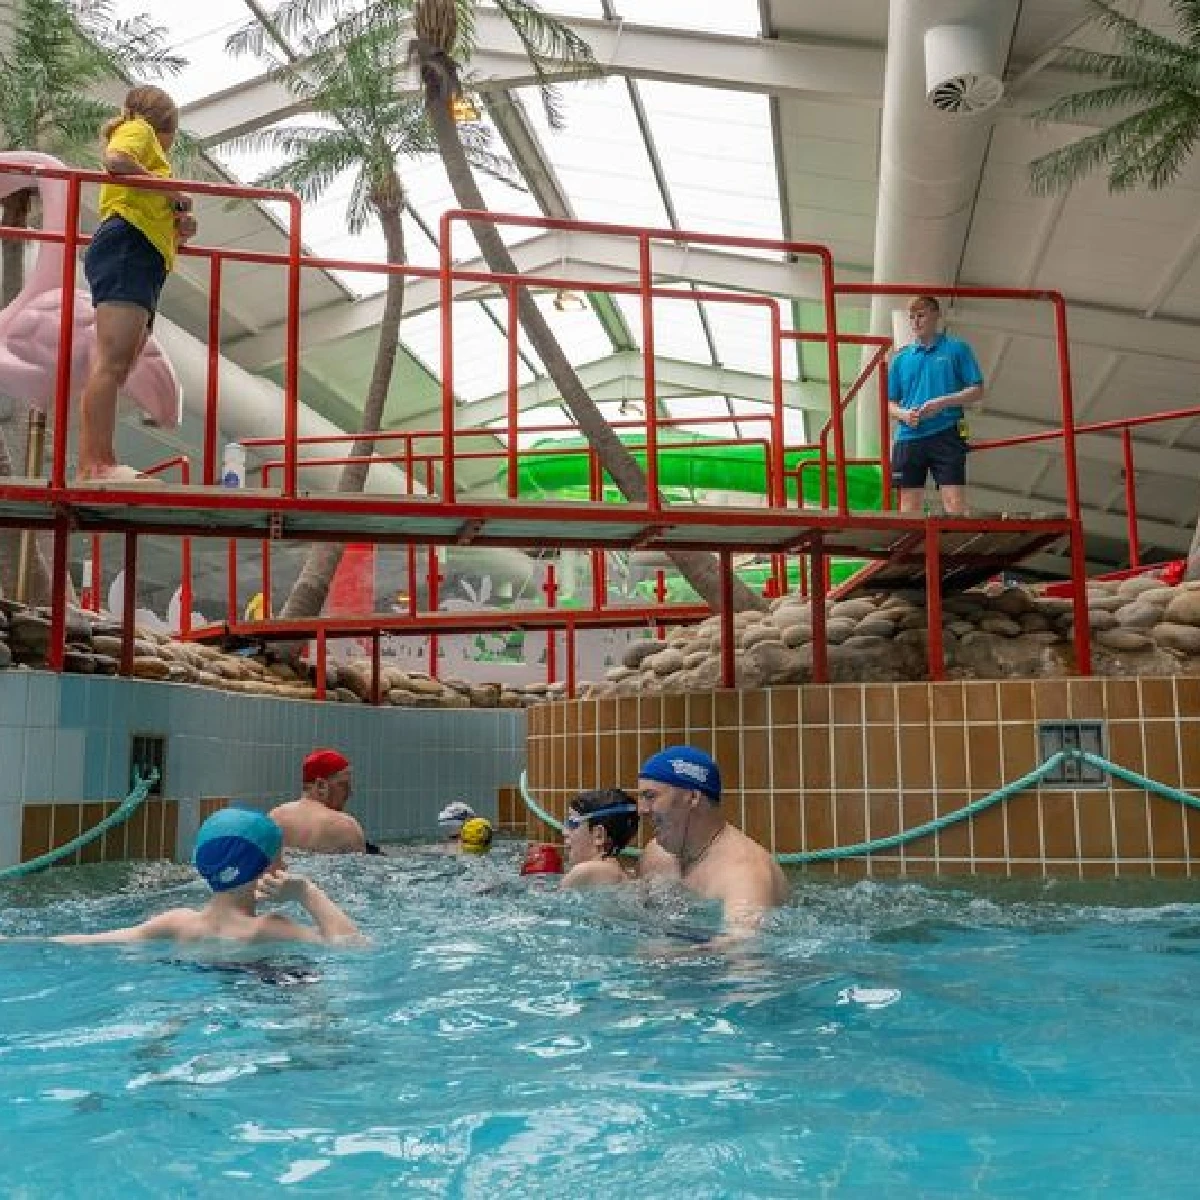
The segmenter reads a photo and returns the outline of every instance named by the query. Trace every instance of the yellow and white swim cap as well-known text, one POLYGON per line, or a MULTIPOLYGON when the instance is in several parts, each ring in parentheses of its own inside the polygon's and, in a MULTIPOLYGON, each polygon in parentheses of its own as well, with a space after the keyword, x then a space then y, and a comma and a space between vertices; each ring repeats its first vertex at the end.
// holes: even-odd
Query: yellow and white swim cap
POLYGON ((493 836, 493 830, 491 824, 487 819, 479 817, 472 817, 463 823, 459 836, 460 844, 464 852, 479 854, 489 851, 493 836))

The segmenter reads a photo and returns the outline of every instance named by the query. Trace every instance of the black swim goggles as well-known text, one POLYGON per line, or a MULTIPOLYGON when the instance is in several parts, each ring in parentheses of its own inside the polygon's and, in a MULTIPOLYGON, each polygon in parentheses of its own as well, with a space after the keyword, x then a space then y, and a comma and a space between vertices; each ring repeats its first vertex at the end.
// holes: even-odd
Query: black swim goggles
POLYGON ((564 821, 564 830, 573 831, 585 822, 595 820, 604 816, 630 814, 638 812, 636 805, 627 803, 602 808, 582 815, 575 815, 569 814, 564 821))

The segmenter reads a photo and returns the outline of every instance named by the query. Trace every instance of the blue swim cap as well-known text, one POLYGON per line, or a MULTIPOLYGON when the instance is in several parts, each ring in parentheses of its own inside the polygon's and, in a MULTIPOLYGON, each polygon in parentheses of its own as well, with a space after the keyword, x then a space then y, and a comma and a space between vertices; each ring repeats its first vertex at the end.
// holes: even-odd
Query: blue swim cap
POLYGON ((721 791, 721 781, 719 769, 716 763, 707 753, 688 746, 680 745, 666 748, 648 758, 639 771, 639 777, 686 789, 699 791, 715 801, 719 800, 721 791))
POLYGON ((195 866, 214 892, 229 890, 250 882, 262 875, 281 850, 283 837, 281 829, 271 818, 258 811, 244 808, 230 807, 216 812, 205 821, 198 831, 194 855, 195 866))

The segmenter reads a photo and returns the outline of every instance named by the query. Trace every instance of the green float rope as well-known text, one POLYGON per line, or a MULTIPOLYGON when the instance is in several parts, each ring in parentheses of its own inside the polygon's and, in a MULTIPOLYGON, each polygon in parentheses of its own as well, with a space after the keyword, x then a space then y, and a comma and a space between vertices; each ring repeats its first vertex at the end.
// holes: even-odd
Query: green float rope
POLYGON ((68 857, 105 834, 110 829, 126 821, 142 805, 158 777, 158 772, 152 769, 146 778, 135 772, 132 789, 120 805, 91 829, 65 844, 35 858, 0 870, 0 881, 26 876, 40 871, 68 857))
MULTIPOLYGON (((1200 811, 1200 800, 1189 793, 1165 785, 1085 751, 1070 749, 1056 752, 1031 772, 960 809, 894 835, 849 845, 811 851, 776 854, 777 861, 785 865, 799 865, 832 861, 862 856, 889 850, 940 831, 980 813, 1035 785, 1067 761, 1082 762, 1144 790, 1200 811)), ((563 825, 535 802, 528 789, 526 772, 521 772, 520 787, 524 801, 532 814, 559 833, 563 825)))

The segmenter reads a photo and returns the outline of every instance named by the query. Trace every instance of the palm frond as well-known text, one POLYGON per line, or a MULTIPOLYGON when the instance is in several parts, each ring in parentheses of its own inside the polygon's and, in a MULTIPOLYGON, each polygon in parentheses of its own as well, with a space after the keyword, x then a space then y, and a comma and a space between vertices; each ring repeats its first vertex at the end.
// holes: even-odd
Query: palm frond
POLYGON ((1178 43, 1123 13, 1109 0, 1086 0, 1096 14, 1097 23, 1113 32, 1124 47, 1130 52, 1146 58, 1164 57, 1170 59, 1178 55, 1180 48, 1178 43))
POLYGON ((521 43, 534 72, 542 105, 550 128, 557 131, 565 127, 565 117, 560 94, 555 88, 553 80, 580 79, 598 76, 601 70, 588 43, 568 26, 542 12, 527 0, 496 0, 497 6, 509 22, 521 43))
POLYGON ((1181 32, 1186 40, 1194 47, 1200 51, 1200 0, 1169 0, 1170 5, 1181 32))
POLYGON ((1119 191, 1142 185, 1154 189, 1166 186, 1177 176, 1200 140, 1200 53, 1196 45, 1200 31, 1200 0, 1171 0, 1185 41, 1173 40, 1124 15, 1107 0, 1087 0, 1101 23, 1113 31, 1124 53, 1112 53, 1070 48, 1058 56, 1058 61, 1107 84, 1062 96, 1031 115, 1035 123, 1076 120, 1114 111, 1135 110, 1105 128, 1035 159, 1030 165, 1030 183, 1035 193, 1044 194, 1069 187, 1089 174, 1106 166, 1109 189, 1119 191))
MULTIPOLYGON (((284 0, 267 13, 267 24, 253 18, 226 39, 226 51, 235 56, 261 56, 277 44, 276 36, 291 42, 317 27, 326 17, 333 17, 336 21, 354 13, 362 7, 351 0, 284 0)), ((385 7, 379 3, 368 7, 385 7)))

